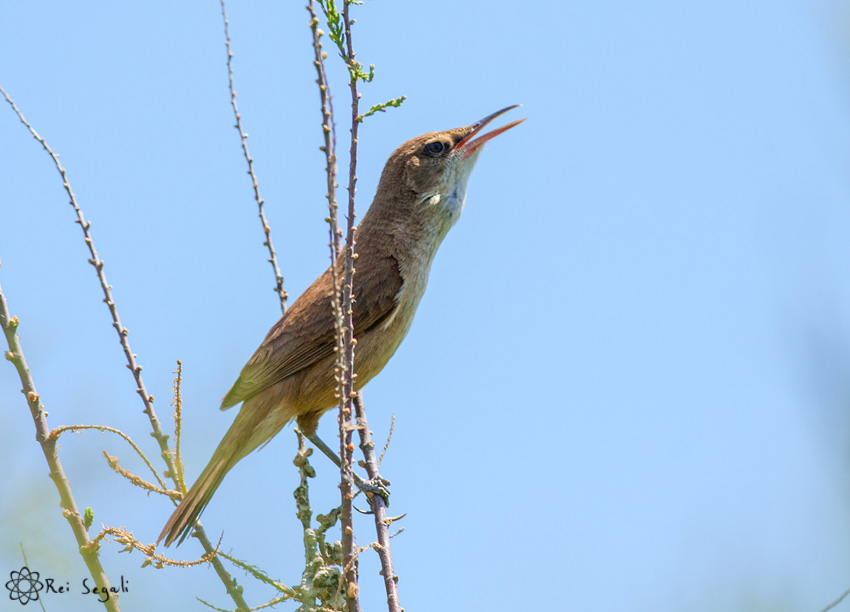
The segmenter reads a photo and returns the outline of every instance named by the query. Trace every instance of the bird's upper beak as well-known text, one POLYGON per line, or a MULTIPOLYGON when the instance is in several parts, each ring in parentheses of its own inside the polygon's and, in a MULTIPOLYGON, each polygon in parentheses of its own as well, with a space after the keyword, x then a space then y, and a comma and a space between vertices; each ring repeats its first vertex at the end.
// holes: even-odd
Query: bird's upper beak
POLYGON ((495 119, 508 111, 521 105, 517 104, 504 108, 489 115, 473 125, 473 130, 453 147, 453 151, 462 151, 464 159, 466 158, 488 141, 524 121, 526 119, 521 119, 499 128, 498 128, 476 138, 474 138, 483 128, 495 119))

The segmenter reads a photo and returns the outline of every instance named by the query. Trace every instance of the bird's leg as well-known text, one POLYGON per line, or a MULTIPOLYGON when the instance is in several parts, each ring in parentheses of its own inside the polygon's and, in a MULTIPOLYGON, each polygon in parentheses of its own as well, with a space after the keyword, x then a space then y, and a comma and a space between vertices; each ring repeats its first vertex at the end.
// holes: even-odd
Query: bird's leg
POLYGON ((341 468, 341 461, 337 454, 315 433, 306 437, 313 443, 313 445, 320 450, 339 468, 341 468))
MULTIPOLYGON (((371 480, 365 480, 352 470, 352 474, 355 485, 362 491, 367 494, 376 494, 383 498, 387 505, 389 505, 389 496, 390 492, 388 488, 389 481, 381 477, 371 480)), ((323 452, 337 467, 341 469, 341 461, 337 454, 315 433, 306 437, 314 444, 314 446, 323 452)))

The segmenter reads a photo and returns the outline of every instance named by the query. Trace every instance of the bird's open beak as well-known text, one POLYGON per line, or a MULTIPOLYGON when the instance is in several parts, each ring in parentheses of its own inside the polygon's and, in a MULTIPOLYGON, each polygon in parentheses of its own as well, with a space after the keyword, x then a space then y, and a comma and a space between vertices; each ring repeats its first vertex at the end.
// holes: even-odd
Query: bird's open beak
POLYGON ((464 158, 466 158, 488 141, 524 121, 526 119, 521 119, 499 128, 473 139, 484 127, 503 114, 510 110, 522 105, 516 104, 505 108, 491 114, 474 124, 471 132, 453 147, 453 151, 462 151, 464 158))

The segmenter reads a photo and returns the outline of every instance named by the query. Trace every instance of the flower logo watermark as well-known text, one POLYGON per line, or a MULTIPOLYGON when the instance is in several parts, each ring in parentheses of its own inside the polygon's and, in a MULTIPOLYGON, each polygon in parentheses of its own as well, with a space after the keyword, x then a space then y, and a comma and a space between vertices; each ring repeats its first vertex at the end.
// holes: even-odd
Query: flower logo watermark
POLYGON ((10 580, 6 582, 5 586, 9 591, 9 596, 12 601, 18 600, 23 605, 39 599, 39 593, 45 585, 39 580, 39 572, 31 572, 27 566, 23 566, 20 571, 14 571, 10 572, 10 580))

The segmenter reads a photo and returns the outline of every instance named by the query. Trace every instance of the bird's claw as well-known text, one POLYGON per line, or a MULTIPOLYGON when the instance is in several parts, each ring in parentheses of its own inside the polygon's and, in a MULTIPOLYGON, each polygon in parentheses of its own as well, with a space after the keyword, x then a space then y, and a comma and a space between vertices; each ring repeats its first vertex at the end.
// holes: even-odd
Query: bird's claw
POLYGON ((354 474, 354 484, 370 498, 374 495, 380 496, 388 507, 389 503, 389 497, 390 493, 389 489, 390 481, 380 476, 374 478, 369 480, 365 480, 357 474, 354 474))

